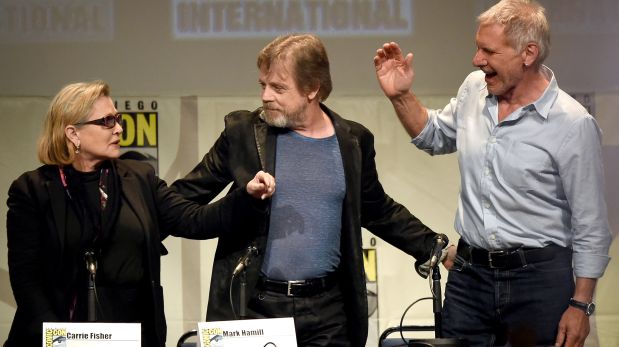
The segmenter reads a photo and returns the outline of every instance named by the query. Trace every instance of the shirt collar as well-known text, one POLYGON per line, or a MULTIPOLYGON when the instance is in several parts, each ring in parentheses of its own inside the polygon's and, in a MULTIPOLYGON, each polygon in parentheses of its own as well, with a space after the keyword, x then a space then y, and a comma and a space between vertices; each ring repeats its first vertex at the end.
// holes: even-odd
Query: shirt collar
MULTIPOLYGON (((559 91, 558 85, 553 71, 545 65, 541 65, 541 71, 545 78, 550 81, 544 92, 542 94, 537 100, 530 104, 522 107, 523 110, 530 109, 531 105, 539 115, 545 119, 547 119, 549 113, 551 108, 555 101, 558 95, 559 91)), ((491 100, 492 104, 496 104, 496 96, 489 93, 488 93, 486 85, 482 86, 485 90, 487 100, 491 100)))
POLYGON ((547 119, 549 113, 551 108, 555 101, 559 93, 559 89, 554 73, 551 69, 542 64, 541 69, 542 74, 550 81, 544 92, 536 101, 532 103, 536 110, 543 118, 547 119))

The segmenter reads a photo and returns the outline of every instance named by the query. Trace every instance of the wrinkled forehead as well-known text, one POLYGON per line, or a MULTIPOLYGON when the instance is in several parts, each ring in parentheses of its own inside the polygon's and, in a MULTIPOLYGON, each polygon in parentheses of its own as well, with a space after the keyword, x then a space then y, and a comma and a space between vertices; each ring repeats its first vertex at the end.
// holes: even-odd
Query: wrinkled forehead
POLYGON ((501 24, 495 23, 484 23, 480 24, 476 33, 475 39, 477 43, 486 46, 510 45, 510 43, 506 36, 505 31, 505 26, 501 24))

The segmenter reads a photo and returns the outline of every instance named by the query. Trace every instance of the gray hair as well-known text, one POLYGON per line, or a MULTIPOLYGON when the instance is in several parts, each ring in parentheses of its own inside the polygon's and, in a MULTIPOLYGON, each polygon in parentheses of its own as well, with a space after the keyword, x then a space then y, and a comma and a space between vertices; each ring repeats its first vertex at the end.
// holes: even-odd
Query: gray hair
POLYGON ((531 42, 535 43, 539 48, 539 54, 535 63, 541 65, 545 60, 549 54, 550 46, 550 36, 549 25, 545 14, 545 10, 539 3, 534 0, 502 0, 478 16, 477 20, 479 24, 500 24, 504 26, 504 31, 506 38, 511 46, 515 49, 520 52, 531 42))

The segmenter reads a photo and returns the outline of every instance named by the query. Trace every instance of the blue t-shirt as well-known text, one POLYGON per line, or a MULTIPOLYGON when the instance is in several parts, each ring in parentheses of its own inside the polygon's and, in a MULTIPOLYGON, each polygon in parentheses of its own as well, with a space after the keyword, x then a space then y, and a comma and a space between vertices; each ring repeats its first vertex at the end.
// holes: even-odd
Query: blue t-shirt
POLYGON ((305 137, 293 131, 289 131, 278 135, 277 142, 275 171, 276 191, 272 198, 269 233, 262 271, 268 278, 279 280, 300 280, 321 277, 333 271, 338 267, 340 259, 340 246, 342 207, 346 189, 342 159, 336 135, 319 139, 305 137))

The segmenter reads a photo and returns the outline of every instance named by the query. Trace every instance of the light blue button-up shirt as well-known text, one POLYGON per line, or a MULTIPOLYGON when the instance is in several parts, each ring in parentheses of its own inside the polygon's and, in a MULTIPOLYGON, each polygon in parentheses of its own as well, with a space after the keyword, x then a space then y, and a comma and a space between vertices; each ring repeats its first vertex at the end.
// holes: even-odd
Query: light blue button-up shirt
POLYGON ((595 120, 580 104, 559 88, 551 70, 544 66, 543 71, 550 83, 540 98, 533 103, 517 109, 499 123, 497 98, 488 93, 482 70, 471 73, 461 86, 456 97, 443 110, 428 110, 429 118, 425 128, 412 142, 419 148, 432 155, 458 152, 461 186, 455 224, 456 230, 467 243, 476 247, 492 250, 520 247, 543 247, 550 244, 574 248, 574 270, 577 277, 600 278, 609 262, 608 252, 611 242, 605 198, 601 146, 601 132, 595 120))

